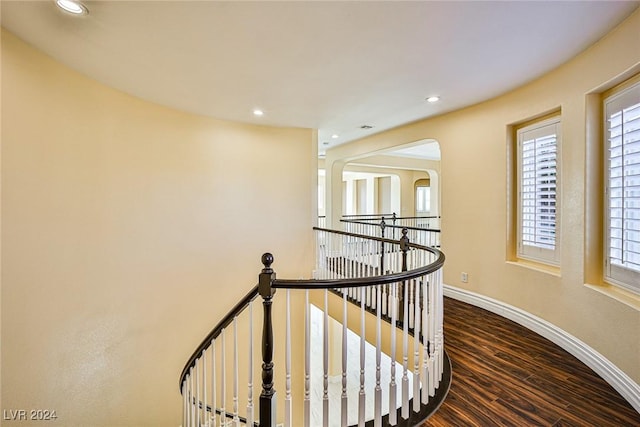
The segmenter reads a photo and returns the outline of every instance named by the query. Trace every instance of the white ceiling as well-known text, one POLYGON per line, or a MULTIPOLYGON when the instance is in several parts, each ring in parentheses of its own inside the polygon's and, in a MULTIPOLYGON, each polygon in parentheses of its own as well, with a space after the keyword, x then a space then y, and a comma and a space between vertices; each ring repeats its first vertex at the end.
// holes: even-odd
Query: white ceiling
POLYGON ((408 147, 395 150, 384 154, 399 157, 415 158, 431 160, 440 160, 440 147, 438 142, 434 140, 423 140, 413 144, 408 147))
POLYGON ((318 128, 320 151, 385 129, 480 102, 510 90, 554 68, 591 45, 638 7, 638 1, 502 2, 451 1, 447 2, 339 2, 84 1, 91 13, 78 19, 58 10, 52 1, 2 1, 2 26, 62 62, 103 83, 149 101, 185 111, 225 119, 271 125, 318 128), (426 96, 441 95, 440 103, 425 103, 426 96), (253 117, 253 108, 264 109, 264 117, 253 117), (369 130, 359 129, 363 125, 375 126, 369 130))

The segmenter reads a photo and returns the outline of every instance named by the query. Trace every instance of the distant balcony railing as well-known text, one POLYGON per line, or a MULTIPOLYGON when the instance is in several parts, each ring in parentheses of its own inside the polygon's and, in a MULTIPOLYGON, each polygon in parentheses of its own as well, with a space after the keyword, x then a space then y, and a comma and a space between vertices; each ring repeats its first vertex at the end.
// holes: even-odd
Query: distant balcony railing
POLYGON ((345 231, 369 235, 379 237, 388 237, 394 239, 400 238, 401 230, 407 229, 409 238, 412 242, 431 247, 440 248, 440 240, 441 232, 439 227, 440 223, 440 216, 434 216, 398 217, 395 213, 390 215, 373 215, 351 216, 343 216, 341 222, 345 231))

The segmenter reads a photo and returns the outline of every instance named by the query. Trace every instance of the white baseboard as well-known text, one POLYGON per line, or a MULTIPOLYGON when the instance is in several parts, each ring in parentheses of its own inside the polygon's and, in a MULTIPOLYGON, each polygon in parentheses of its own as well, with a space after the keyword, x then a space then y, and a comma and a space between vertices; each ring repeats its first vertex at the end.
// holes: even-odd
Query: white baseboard
POLYGON ((513 321, 537 333, 553 342, 577 358, 599 375, 615 389, 640 413, 640 385, 632 379, 604 356, 577 338, 547 321, 518 308, 482 295, 448 285, 444 285, 444 296, 459 300, 487 310, 513 321))

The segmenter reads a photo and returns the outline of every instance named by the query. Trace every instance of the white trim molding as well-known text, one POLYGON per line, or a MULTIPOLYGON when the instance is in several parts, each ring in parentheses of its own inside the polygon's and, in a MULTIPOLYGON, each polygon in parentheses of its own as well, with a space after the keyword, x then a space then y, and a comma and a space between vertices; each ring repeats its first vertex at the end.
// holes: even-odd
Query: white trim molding
POLYGON ((497 300, 473 292, 448 285, 444 285, 444 296, 452 298, 482 308, 513 321, 548 339, 577 358, 599 375, 606 381, 626 399, 636 411, 640 412, 640 385, 631 378, 605 357, 585 343, 558 327, 545 320, 518 308, 497 300))

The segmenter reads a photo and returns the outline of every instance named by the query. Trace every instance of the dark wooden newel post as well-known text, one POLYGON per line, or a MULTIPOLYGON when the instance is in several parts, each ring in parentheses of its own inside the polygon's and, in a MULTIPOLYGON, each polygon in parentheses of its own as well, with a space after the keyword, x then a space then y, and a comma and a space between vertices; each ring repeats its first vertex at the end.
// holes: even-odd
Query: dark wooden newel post
POLYGON ((395 227, 396 223, 396 221, 397 217, 395 212, 393 212, 392 219, 393 231, 393 239, 395 239, 397 235, 397 228, 395 227))
POLYGON ((408 270, 407 261, 407 253, 409 249, 409 238, 407 237, 408 229, 403 227, 402 232, 402 236, 400 240, 400 248, 402 252, 402 271, 404 272, 408 270))
POLYGON ((259 276, 259 293, 263 299, 263 309, 264 313, 262 343, 262 356, 263 360, 262 369, 262 391, 260 396, 259 409, 259 419, 261 427, 276 427, 276 394, 273 384, 274 371, 273 356, 273 330, 271 310, 272 308, 272 298, 276 291, 272 287, 272 283, 276 276, 271 266, 273 262, 273 255, 269 253, 265 253, 262 257, 262 262, 264 266, 259 276))
MULTIPOLYGON (((385 274, 384 271, 384 257, 385 253, 384 252, 385 250, 384 241, 381 241, 381 246, 380 253, 381 251, 380 260, 380 270, 379 275, 381 275, 385 274)), ((381 232, 381 237, 384 238, 385 236, 385 231, 386 225, 384 217, 383 216, 380 224, 381 232)))

